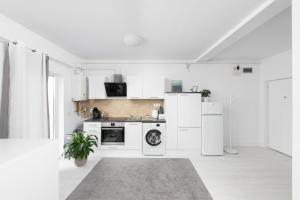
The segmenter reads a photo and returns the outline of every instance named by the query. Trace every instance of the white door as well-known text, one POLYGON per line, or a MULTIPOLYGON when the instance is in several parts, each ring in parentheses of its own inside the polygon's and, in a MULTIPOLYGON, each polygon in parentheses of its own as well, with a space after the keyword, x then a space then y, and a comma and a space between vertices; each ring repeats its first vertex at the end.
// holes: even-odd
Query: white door
POLYGON ((269 112, 268 116, 269 122, 268 121, 269 143, 269 147, 288 155, 292 156, 292 79, 285 79, 283 80, 269 81, 269 106, 268 110, 269 112))
POLYGON ((205 155, 223 155, 223 115, 204 115, 206 116, 202 116, 202 154, 205 155))
POLYGON ((166 130, 166 148, 169 149, 176 149, 178 148, 177 143, 178 137, 177 139, 178 122, 177 124, 178 118, 178 96, 177 94, 169 93, 165 95, 164 107, 165 107, 166 130))
POLYGON ((178 99, 178 126, 181 127, 201 127, 201 95, 199 94, 189 94, 185 93, 187 94, 179 94, 178 99))
POLYGON ((181 150, 201 150, 201 128, 178 128, 178 149, 181 150))
POLYGON ((143 85, 142 78, 137 76, 128 76, 126 77, 127 89, 127 98, 130 99, 138 99, 142 98, 142 89, 143 85))
POLYGON ((90 76, 88 77, 89 95, 89 99, 105 99, 106 97, 105 86, 104 88, 105 77, 101 76, 90 76))
POLYGON ((143 78, 143 98, 148 99, 164 99, 164 78, 159 76, 146 76, 144 77, 143 78))
POLYGON ((142 148, 142 123, 140 122, 126 122, 125 125, 125 148, 128 149, 137 150, 142 148))

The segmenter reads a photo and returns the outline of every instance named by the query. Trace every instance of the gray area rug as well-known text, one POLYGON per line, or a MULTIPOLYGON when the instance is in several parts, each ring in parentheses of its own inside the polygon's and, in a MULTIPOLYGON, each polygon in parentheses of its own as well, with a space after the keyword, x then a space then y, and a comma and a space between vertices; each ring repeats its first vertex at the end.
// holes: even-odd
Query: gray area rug
POLYGON ((103 158, 85 178, 66 200, 213 200, 194 168, 189 159, 165 158, 103 158))

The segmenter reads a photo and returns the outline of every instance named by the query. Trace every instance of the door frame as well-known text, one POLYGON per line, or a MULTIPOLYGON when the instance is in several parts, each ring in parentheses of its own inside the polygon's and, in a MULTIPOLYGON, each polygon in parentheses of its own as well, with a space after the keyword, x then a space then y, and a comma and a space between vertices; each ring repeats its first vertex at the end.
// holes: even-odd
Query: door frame
MULTIPOLYGON (((270 148, 269 143, 269 134, 270 136, 269 129, 269 94, 270 92, 269 87, 270 82, 278 81, 282 80, 286 80, 291 79, 292 81, 292 76, 288 77, 285 77, 276 79, 266 80, 264 83, 264 101, 265 99, 264 103, 265 107, 264 108, 264 125, 265 123, 264 130, 265 144, 267 148, 274 150, 275 149, 270 148)), ((285 153, 284 155, 286 155, 285 153)))

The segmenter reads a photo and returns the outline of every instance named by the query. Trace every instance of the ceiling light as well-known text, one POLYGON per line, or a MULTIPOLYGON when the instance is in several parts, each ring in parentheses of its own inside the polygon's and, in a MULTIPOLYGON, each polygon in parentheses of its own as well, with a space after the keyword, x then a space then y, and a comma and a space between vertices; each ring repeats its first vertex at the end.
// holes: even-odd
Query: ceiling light
POLYGON ((143 41, 143 38, 139 36, 135 35, 125 35, 123 39, 124 44, 127 46, 136 46, 140 45, 143 41))

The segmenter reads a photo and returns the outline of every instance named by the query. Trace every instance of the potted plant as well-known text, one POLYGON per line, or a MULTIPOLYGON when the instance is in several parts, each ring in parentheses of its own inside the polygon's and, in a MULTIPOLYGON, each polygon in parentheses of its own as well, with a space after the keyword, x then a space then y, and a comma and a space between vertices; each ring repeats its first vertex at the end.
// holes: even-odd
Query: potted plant
POLYGON ((204 102, 208 102, 209 100, 209 96, 210 98, 211 91, 207 89, 203 89, 201 92, 201 96, 204 102))
POLYGON ((93 135, 86 135, 83 131, 79 130, 77 130, 72 134, 72 138, 70 142, 65 144, 64 147, 65 152, 64 153, 65 157, 69 159, 74 158, 74 161, 76 166, 80 167, 86 164, 87 160, 88 157, 91 152, 94 153, 94 151, 92 147, 94 146, 98 147, 97 142, 99 141, 98 140, 97 136, 93 135))

